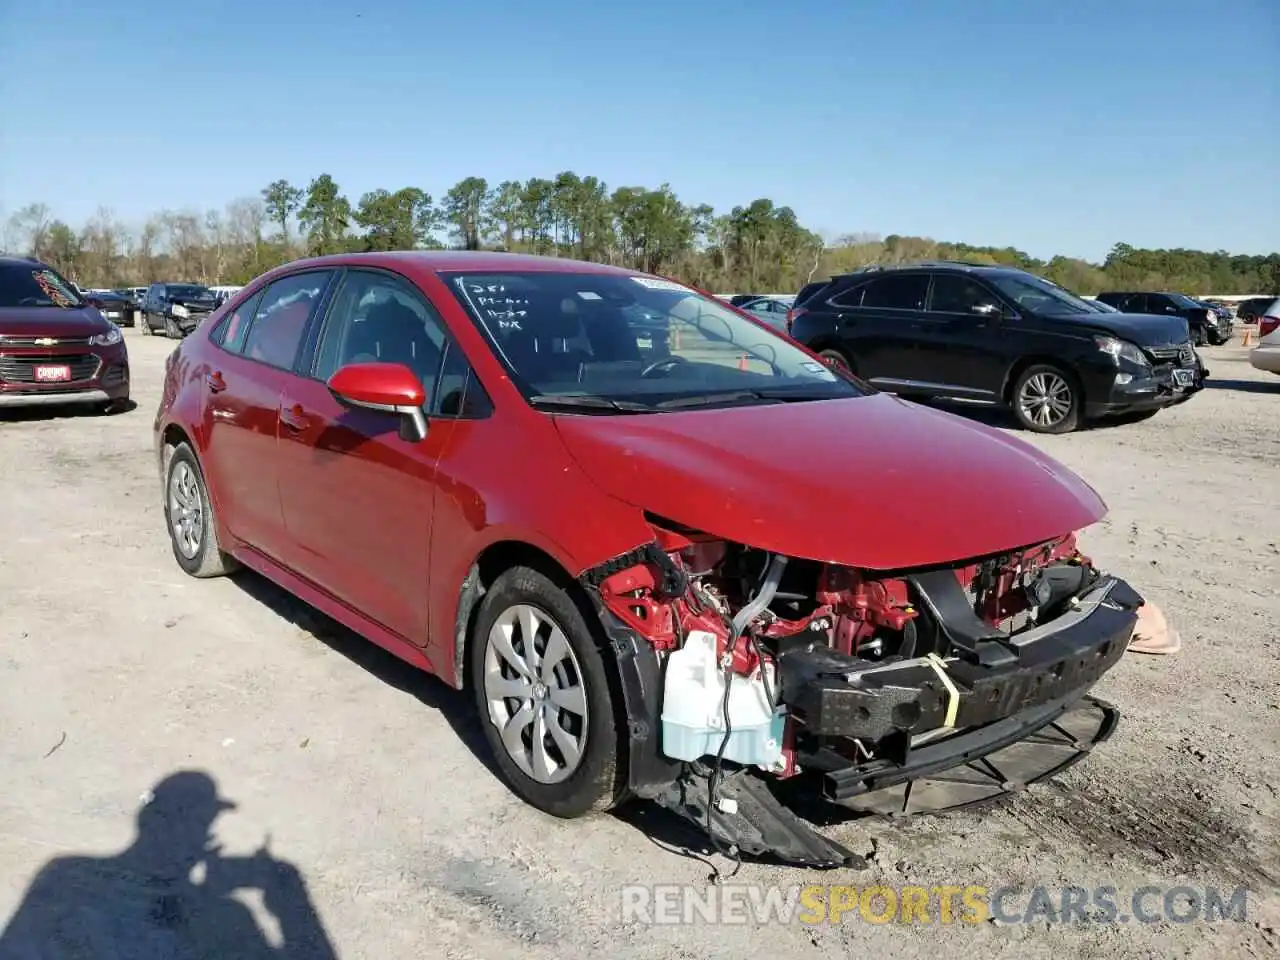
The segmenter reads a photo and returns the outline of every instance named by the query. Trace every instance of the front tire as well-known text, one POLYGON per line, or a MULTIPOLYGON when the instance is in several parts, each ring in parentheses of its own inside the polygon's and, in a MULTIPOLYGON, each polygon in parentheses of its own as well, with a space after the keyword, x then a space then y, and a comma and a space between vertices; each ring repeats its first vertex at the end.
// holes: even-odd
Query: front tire
POLYGON ((624 796, 619 727, 609 665, 582 612, 567 591, 538 570, 515 566, 497 577, 481 602, 470 643, 470 677, 481 724, 503 780, 521 799, 540 810, 562 819, 613 808, 624 796))
POLYGON ((233 559, 221 551, 218 543, 215 517, 205 481, 196 456, 188 444, 182 442, 172 449, 167 466, 164 493, 164 514, 174 555, 180 567, 191 576, 199 578, 213 578, 232 572, 238 566, 233 559))
POLYGON ((172 317, 166 316, 164 320, 164 326, 165 336, 170 339, 181 339, 181 334, 175 322, 172 317))
POLYGON ((1012 408, 1015 418, 1024 429, 1041 434, 1064 434, 1076 430, 1080 426, 1083 397, 1076 378, 1064 370, 1051 364, 1034 364, 1021 373, 1014 385, 1012 393, 1012 408))

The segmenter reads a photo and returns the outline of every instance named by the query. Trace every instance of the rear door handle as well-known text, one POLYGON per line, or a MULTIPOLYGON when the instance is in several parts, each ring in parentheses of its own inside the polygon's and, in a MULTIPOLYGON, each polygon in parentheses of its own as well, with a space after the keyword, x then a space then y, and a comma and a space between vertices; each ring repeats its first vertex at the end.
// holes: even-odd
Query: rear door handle
POLYGON ((280 419, 284 426, 294 432, 299 432, 308 428, 312 422, 300 404, 295 404, 290 407, 280 409, 280 419))
POLYGON ((213 393, 217 393, 225 390, 227 385, 220 372, 214 372, 206 375, 205 380, 207 388, 213 393))

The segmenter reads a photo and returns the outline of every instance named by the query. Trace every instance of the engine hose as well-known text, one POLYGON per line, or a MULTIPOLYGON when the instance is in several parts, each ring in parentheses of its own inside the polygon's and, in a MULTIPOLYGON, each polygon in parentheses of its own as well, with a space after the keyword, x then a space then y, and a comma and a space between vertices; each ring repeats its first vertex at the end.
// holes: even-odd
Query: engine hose
POLYGON ((774 554, 758 591, 755 597, 742 607, 732 621, 732 640, 736 641, 737 637, 741 636, 750 622, 768 607, 774 598, 787 563, 787 558, 779 554, 774 554))

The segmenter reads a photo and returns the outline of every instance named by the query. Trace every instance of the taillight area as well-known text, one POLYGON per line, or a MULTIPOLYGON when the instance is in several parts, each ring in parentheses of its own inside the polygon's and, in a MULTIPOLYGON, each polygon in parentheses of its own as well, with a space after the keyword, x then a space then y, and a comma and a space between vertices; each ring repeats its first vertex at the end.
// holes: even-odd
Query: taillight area
POLYGON ((1264 315, 1259 318, 1259 338, 1264 337, 1280 328, 1280 317, 1276 316, 1264 315))
POLYGON ((786 312, 785 323, 786 331, 788 335, 792 334, 794 323, 797 318, 807 311, 802 307, 793 307, 786 312))

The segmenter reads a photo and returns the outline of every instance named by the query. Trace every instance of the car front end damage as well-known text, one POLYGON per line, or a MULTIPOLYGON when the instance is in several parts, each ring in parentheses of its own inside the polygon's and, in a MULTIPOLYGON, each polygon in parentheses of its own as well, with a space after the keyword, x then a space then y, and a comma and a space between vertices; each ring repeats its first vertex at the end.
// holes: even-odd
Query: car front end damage
POLYGON ((1118 712, 1086 693, 1126 650, 1143 599, 1125 582, 1097 570, 1078 549, 1073 535, 951 565, 875 572, 784 556, 730 543, 651 515, 656 541, 585 572, 580 580, 595 604, 619 668, 629 721, 629 790, 695 822, 721 852, 767 857, 798 865, 830 867, 857 862, 851 851, 815 832, 792 808, 819 800, 875 815, 954 810, 1005 795, 1064 770, 1112 733, 1118 712))

